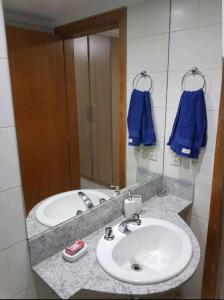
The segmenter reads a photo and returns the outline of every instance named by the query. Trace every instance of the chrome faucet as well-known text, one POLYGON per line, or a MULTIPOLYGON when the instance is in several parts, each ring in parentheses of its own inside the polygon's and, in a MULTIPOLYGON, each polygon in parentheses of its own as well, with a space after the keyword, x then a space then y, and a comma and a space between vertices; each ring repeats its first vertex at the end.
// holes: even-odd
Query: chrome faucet
POLYGON ((88 210, 89 209, 90 209, 94 207, 94 206, 91 200, 86 194, 82 192, 78 192, 78 196, 82 199, 88 210))
POLYGON ((134 224, 139 226, 141 225, 141 221, 139 215, 140 214, 134 214, 132 217, 132 218, 124 220, 119 226, 119 228, 118 228, 120 232, 125 233, 127 233, 131 231, 128 228, 128 224, 134 224))
POLYGON ((111 189, 115 191, 114 192, 113 197, 115 197, 119 195, 120 195, 120 190, 119 186, 115 186, 111 185, 111 189))

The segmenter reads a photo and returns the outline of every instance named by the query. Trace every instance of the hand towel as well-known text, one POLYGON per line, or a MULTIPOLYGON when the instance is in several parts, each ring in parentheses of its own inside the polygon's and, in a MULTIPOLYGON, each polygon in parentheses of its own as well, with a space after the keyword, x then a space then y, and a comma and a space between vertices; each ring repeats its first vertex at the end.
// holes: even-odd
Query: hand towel
POLYGON ((151 101, 150 97, 150 93, 147 91, 148 92, 144 92, 144 105, 142 121, 142 143, 146 146, 156 145, 156 138, 153 121, 152 116, 151 101))
POLYGON ((156 144, 156 139, 152 117, 151 105, 150 94, 149 92, 145 92, 134 89, 131 97, 127 122, 128 120, 129 140, 129 146, 140 146, 141 143, 147 146, 156 144))
POLYGON ((207 138, 207 120, 206 107, 203 88, 197 91, 184 91, 181 97, 180 102, 175 120, 170 138, 168 144, 175 153, 179 156, 197 159, 200 153, 200 148, 206 146, 207 138))

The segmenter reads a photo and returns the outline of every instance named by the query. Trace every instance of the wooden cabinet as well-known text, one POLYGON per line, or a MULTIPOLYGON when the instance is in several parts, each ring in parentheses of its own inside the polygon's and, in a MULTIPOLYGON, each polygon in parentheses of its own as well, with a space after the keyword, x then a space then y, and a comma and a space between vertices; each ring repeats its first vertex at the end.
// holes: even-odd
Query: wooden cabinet
POLYGON ((119 84, 118 43, 118 39, 100 35, 90 35, 92 36, 74 39, 75 72, 76 74, 76 90, 78 114, 79 139, 80 161, 81 176, 87 177, 95 181, 105 185, 118 184, 118 168, 119 136, 118 132, 119 124, 118 120, 119 110, 119 84))

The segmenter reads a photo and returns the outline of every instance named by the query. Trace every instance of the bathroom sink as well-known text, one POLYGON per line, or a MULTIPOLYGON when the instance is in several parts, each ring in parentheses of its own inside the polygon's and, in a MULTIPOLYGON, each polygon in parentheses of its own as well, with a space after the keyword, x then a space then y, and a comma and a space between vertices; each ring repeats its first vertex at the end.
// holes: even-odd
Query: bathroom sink
POLYGON ((117 279, 128 283, 137 284, 153 284, 162 282, 170 279, 181 273, 188 265, 192 256, 192 244, 187 234, 180 228, 172 223, 162 220, 150 218, 141 218, 142 222, 140 226, 131 224, 128 225, 129 233, 121 233, 118 229, 118 225, 113 228, 114 240, 108 241, 102 237, 97 246, 97 259, 102 268, 110 275, 117 279))
POLYGON ((36 220, 43 225, 51 227, 55 226, 77 215, 77 212, 86 212, 87 208, 84 202, 78 194, 78 192, 82 192, 89 197, 95 207, 100 204, 100 199, 108 200, 109 196, 102 192, 94 190, 88 189, 84 190, 76 190, 58 194, 54 196, 48 198, 42 202, 39 206, 36 211, 36 220))

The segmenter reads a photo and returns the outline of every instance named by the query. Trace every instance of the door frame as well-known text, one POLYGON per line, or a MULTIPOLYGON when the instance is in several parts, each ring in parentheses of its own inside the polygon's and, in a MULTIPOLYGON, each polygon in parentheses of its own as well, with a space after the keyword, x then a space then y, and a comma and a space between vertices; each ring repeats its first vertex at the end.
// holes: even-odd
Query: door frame
POLYGON ((74 51, 73 46, 72 39, 97 33, 113 29, 119 29, 119 95, 119 122, 120 120, 119 129, 119 184, 120 188, 124 188, 126 185, 126 63, 127 41, 127 7, 121 8, 80 20, 55 28, 55 32, 61 36, 64 42, 65 59, 67 90, 67 98, 69 110, 69 120, 70 134, 77 137, 71 145, 71 163, 72 177, 75 177, 77 165, 76 166, 77 157, 73 159, 72 153, 74 153, 78 146, 78 125, 76 115, 77 117, 77 108, 76 89, 74 83, 75 73, 70 66, 74 66, 74 60, 71 62, 71 51, 74 51), (70 54, 66 60, 66 52, 70 52, 70 54))
POLYGON ((202 287, 202 299, 216 299, 216 293, 218 292, 220 283, 220 268, 221 258, 222 245, 224 237, 223 234, 223 229, 224 223, 222 219, 223 217, 224 205, 223 200, 224 202, 224 72, 224 60, 223 58, 222 67, 222 86, 218 121, 218 125, 215 155, 212 189, 208 230, 206 250, 204 266, 203 282, 202 287))

